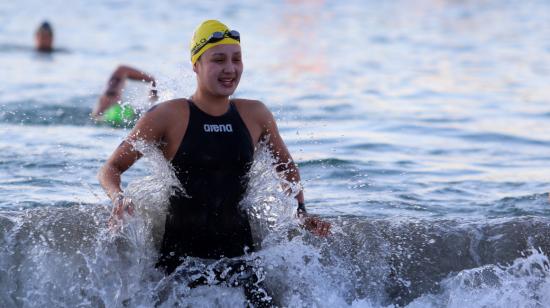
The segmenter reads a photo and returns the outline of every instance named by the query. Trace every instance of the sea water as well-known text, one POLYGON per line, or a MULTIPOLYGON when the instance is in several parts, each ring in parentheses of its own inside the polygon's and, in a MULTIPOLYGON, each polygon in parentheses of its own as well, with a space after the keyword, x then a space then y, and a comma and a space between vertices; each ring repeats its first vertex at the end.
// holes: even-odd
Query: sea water
MULTIPOLYGON (((154 147, 139 144, 145 156, 123 176, 123 186, 136 205, 136 215, 126 217, 116 231, 107 226, 111 205, 95 179, 98 169, 129 131, 96 123, 88 117, 111 73, 120 63, 134 66, 157 77, 161 100, 190 96, 196 83, 189 63, 188 44, 193 29, 204 19, 219 18, 242 35, 244 71, 236 96, 262 100, 274 114, 286 144, 300 168, 308 210, 332 223, 332 235, 321 239, 300 229, 293 215, 295 203, 283 189, 269 153, 258 144, 246 196, 240 206, 249 211, 255 240, 263 249, 243 257, 260 265, 266 287, 280 307, 544 307, 550 305, 549 265, 550 241, 550 173, 546 167, 550 158, 550 4, 546 1, 224 1, 128 1, 24 1, 0 3, 0 284, 0 307, 58 307, 245 306, 243 290, 217 283, 192 289, 155 269, 167 201, 178 185, 170 165, 154 147), (33 31, 44 18, 51 22, 59 51, 45 56, 32 51, 33 31)), ((127 84, 124 101, 147 110, 146 87, 137 82, 127 84)), ((195 260, 187 266, 210 270, 217 264, 195 260)))

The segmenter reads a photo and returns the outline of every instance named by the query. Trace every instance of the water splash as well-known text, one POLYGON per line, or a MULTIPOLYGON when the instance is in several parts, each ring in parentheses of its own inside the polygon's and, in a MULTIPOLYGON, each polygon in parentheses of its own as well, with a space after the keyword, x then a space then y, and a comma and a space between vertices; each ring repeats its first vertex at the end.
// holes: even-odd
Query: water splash
POLYGON ((276 161, 269 149, 269 139, 267 138, 258 144, 254 156, 254 160, 248 175, 249 181, 247 189, 240 206, 247 210, 254 235, 257 243, 260 243, 266 239, 267 235, 274 232, 281 233, 296 222, 293 218, 296 207, 296 201, 294 198, 299 192, 301 188, 300 183, 294 183, 284 180, 282 174, 276 171, 277 167, 276 161))
MULTIPOLYGON (((296 202, 295 197, 302 188, 300 184, 286 181, 281 173, 277 171, 277 163, 269 148, 269 138, 259 144, 256 150, 254 162, 251 168, 249 186, 241 205, 248 210, 254 232, 261 244, 262 249, 248 258, 260 258, 262 265, 262 269, 265 273, 266 285, 271 295, 279 305, 291 307, 341 307, 355 304, 346 294, 352 286, 349 279, 350 275, 349 267, 345 265, 349 261, 333 253, 330 248, 330 241, 319 238, 302 229, 294 215, 296 210, 296 202)), ((354 302, 364 306, 371 303, 366 300, 359 300, 354 302)), ((339 228, 334 231, 338 232, 339 228)))
POLYGON ((425 295, 408 305, 412 307, 533 307, 543 307, 550 303, 550 282, 548 278, 550 275, 549 258, 539 249, 530 248, 525 257, 518 258, 509 265, 488 265, 477 268, 462 271, 441 281, 442 293, 425 295))
POLYGON ((142 235, 147 239, 150 232, 154 238, 155 247, 158 247, 163 233, 166 212, 170 197, 179 191, 185 195, 185 191, 181 185, 175 174, 173 166, 165 159, 163 154, 155 145, 140 141, 136 141, 132 143, 134 148, 143 154, 143 158, 147 163, 150 174, 141 179, 136 180, 128 184, 125 193, 134 202, 135 210, 134 221, 125 223, 125 231, 137 237, 137 230, 133 229, 139 226, 138 230, 148 230, 142 235))
POLYGON ((113 232, 106 226, 111 206, 107 204, 76 204, 59 207, 45 206, 16 212, 0 211, 0 307, 52 306, 61 307, 94 306, 117 307, 186 306, 245 307, 244 291, 216 281, 215 274, 227 264, 240 260, 253 263, 269 294, 279 306, 289 307, 365 307, 408 306, 412 307, 505 306, 509 303, 527 307, 544 306, 548 301, 548 257, 550 224, 544 219, 530 218, 486 221, 477 223, 456 221, 376 220, 359 217, 342 217, 331 220, 334 227, 332 237, 319 238, 301 229, 292 215, 295 211, 294 188, 288 193, 277 172, 273 157, 264 143, 258 147, 250 175, 249 188, 241 205, 249 211, 261 249, 231 260, 218 261, 189 258, 178 270, 207 279, 211 285, 190 288, 186 280, 160 273, 155 267, 169 197, 180 187, 172 167, 154 145, 135 143, 135 147, 142 152, 150 170, 149 175, 130 183, 124 191, 135 203, 135 215, 125 217, 120 232, 113 232), (526 244, 543 247, 540 251, 526 250, 526 244), (527 251, 526 256, 511 258, 518 251, 527 251), (511 260, 508 266, 497 264, 511 260))

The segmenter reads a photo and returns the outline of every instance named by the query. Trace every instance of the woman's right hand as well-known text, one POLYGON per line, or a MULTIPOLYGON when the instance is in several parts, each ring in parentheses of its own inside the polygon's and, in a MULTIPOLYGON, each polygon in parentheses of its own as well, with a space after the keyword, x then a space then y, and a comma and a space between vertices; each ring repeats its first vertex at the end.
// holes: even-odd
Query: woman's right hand
POLYGON ((134 215, 134 206, 130 198, 126 197, 121 193, 118 193, 112 202, 113 208, 111 215, 109 219, 109 224, 110 228, 118 228, 122 220, 124 213, 126 212, 130 215, 134 215))

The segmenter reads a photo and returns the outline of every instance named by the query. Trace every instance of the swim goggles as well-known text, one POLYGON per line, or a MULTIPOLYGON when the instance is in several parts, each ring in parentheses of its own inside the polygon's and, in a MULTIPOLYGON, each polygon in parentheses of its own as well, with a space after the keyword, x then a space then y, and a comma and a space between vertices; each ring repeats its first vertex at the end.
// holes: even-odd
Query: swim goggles
POLYGON ((238 31, 234 30, 227 30, 229 31, 222 32, 218 31, 214 32, 210 35, 208 39, 203 39, 192 48, 191 53, 193 55, 197 54, 202 48, 208 44, 214 43, 222 40, 227 37, 231 38, 239 42, 240 42, 240 34, 238 31))

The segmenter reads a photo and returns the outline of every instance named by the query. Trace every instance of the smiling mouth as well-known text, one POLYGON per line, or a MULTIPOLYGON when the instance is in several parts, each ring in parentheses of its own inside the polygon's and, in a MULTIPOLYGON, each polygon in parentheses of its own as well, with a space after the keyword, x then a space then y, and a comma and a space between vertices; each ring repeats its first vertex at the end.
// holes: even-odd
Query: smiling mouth
POLYGON ((218 81, 223 85, 221 86, 228 87, 232 87, 234 85, 235 79, 236 78, 219 78, 218 81))

